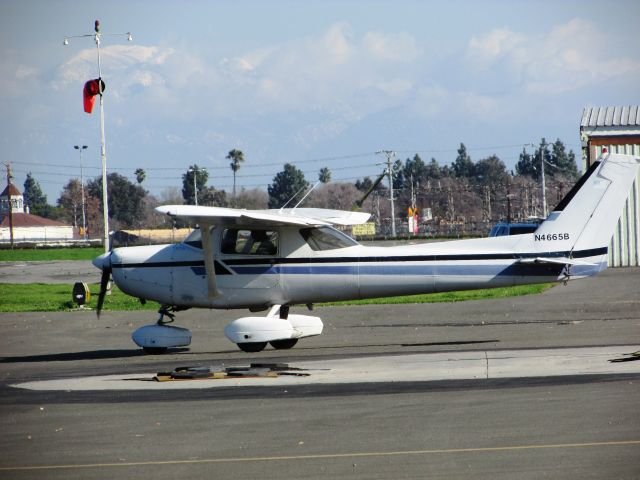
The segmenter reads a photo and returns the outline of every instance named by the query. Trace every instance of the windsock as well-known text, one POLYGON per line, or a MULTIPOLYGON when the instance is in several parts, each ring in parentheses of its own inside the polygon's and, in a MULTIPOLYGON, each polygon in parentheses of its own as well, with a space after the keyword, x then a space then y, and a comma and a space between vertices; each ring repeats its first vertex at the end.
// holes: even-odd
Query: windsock
POLYGON ((101 94, 105 89, 105 83, 100 78, 98 79, 90 80, 85 83, 83 90, 83 103, 85 112, 91 114, 94 106, 95 100, 96 95, 101 94), (101 90, 100 87, 100 82, 101 84, 101 90))

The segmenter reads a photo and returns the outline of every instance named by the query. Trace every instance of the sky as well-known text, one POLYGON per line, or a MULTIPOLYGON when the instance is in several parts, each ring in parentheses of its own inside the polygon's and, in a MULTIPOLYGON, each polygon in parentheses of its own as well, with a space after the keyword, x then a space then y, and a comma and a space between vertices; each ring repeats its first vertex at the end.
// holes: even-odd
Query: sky
POLYGON ((0 162, 13 164, 14 182, 20 190, 29 171, 54 205, 69 177, 80 177, 80 160, 74 145, 87 145, 83 158, 85 178, 100 175, 100 129, 98 108, 90 116, 82 110, 83 83, 98 76, 96 45, 91 38, 71 38, 65 47, 63 37, 93 33, 94 19, 101 21, 107 167, 135 181, 134 169, 143 168, 148 175, 142 186, 160 198, 171 187, 181 187, 181 175, 194 163, 209 170, 209 185, 231 191, 233 178, 226 156, 231 149, 241 149, 246 159, 237 176, 238 188, 266 188, 286 162, 298 166, 312 183, 323 166, 331 169, 333 181, 352 181, 381 172, 379 150, 393 150, 401 161, 418 153, 426 162, 435 157, 441 165, 452 163, 462 141, 475 162, 495 153, 512 170, 525 143, 559 139, 580 156, 579 124, 583 107, 640 104, 640 3, 635 0, 581 1, 458 0, 424 1, 390 0, 135 1, 1 0, 0 5, 0 162), (132 32, 132 43, 124 36, 106 34, 132 32))

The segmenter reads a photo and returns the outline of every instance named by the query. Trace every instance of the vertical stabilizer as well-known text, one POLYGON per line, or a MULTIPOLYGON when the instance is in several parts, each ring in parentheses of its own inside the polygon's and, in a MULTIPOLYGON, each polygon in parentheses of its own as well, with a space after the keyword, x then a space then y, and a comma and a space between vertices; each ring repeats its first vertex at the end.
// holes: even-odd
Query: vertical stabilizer
POLYGON ((640 158, 635 156, 614 154, 605 154, 594 163, 567 195, 533 234, 533 240, 535 251, 543 252, 560 251, 570 252, 606 248, 610 241, 633 182, 640 166, 640 158))

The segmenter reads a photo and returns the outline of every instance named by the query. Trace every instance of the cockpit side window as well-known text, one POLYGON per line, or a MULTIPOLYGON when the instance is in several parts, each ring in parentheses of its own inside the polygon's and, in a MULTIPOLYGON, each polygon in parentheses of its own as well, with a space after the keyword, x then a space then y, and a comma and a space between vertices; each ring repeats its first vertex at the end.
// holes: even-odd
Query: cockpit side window
POLYGON ((278 244, 279 240, 278 231, 258 229, 230 229, 223 230, 221 242, 221 253, 226 254, 255 255, 276 255, 278 251, 278 244))
POLYGON ((343 233, 331 227, 320 227, 318 228, 306 228, 300 229, 300 233, 312 250, 316 251, 331 250, 359 245, 355 240, 343 233))

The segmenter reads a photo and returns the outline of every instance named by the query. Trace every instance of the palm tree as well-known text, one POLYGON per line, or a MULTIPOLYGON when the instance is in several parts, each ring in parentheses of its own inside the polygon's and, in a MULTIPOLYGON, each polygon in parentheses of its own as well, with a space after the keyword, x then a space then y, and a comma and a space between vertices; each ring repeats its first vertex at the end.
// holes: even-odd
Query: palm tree
POLYGON ((136 179, 138 184, 141 184, 144 180, 146 177, 146 172, 141 168, 139 168, 135 170, 136 179))
POLYGON ((236 173, 240 168, 242 162, 244 162, 244 155, 242 151, 236 149, 232 149, 228 154, 225 159, 231 160, 230 166, 233 172, 233 197, 235 200, 236 194, 236 173))
POLYGON ((319 174, 319 181, 326 184, 327 183, 331 180, 331 173, 328 167, 324 167, 320 169, 319 174))

